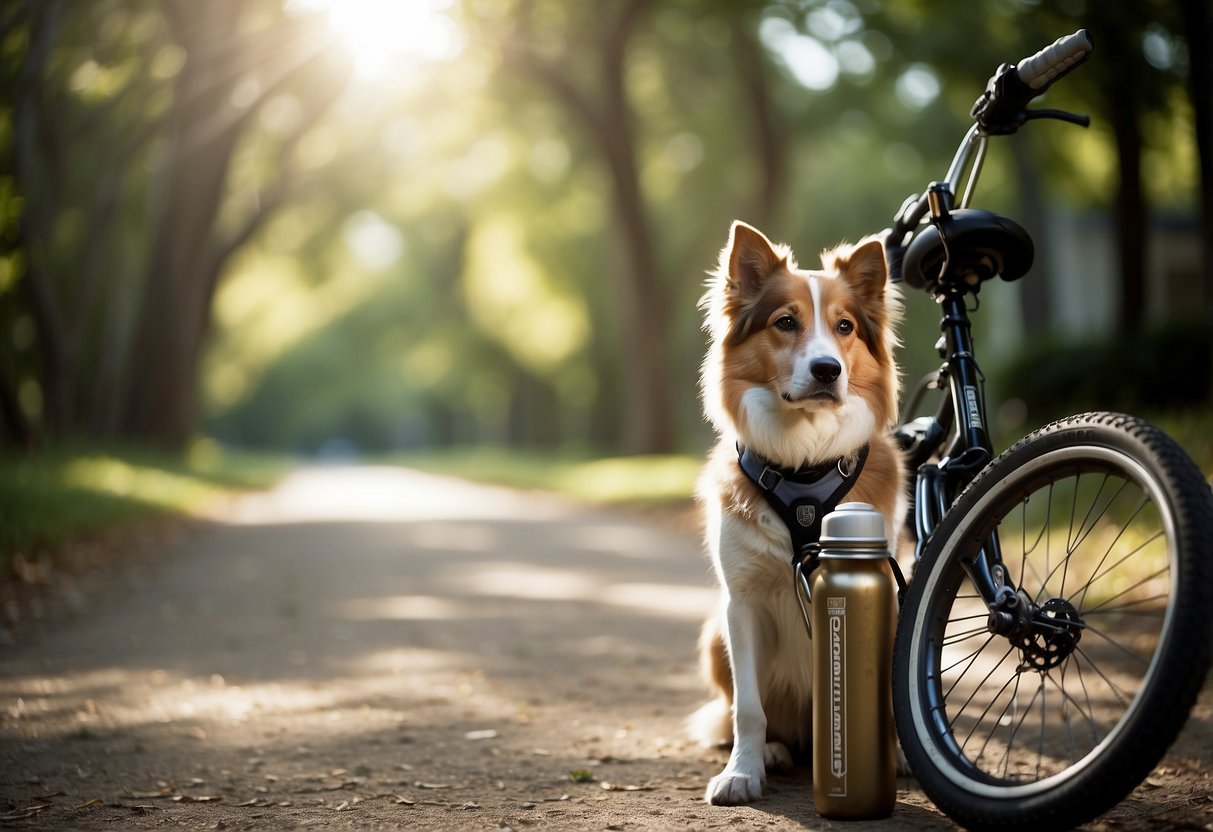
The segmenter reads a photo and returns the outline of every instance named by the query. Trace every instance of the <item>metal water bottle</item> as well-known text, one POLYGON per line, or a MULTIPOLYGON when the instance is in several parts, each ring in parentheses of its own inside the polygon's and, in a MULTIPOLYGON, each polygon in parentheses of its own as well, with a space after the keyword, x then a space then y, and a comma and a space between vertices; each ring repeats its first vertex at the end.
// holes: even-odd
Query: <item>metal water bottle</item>
POLYGON ((896 796, 895 763, 896 746, 892 710, 891 679, 892 648, 897 614, 897 587, 890 563, 883 516, 867 503, 845 502, 822 520, 820 561, 810 578, 813 644, 813 785, 816 810, 822 816, 843 819, 885 818, 893 812, 896 796))

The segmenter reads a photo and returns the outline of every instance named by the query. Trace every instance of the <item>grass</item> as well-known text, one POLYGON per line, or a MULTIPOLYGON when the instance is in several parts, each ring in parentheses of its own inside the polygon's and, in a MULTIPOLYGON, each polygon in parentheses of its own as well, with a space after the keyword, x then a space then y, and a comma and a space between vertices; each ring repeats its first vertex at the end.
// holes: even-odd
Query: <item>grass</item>
MULTIPOLYGON (((33 456, 0 455, 0 580, 7 574, 14 554, 20 553, 27 558, 44 556, 74 540, 132 527, 157 517, 195 514, 217 499, 237 491, 267 487, 280 477, 292 463, 283 456, 231 454, 212 442, 199 441, 184 456, 176 457, 136 449, 63 447, 47 449, 33 456)), ((633 456, 595 459, 554 453, 547 454, 496 447, 417 451, 382 460, 434 473, 520 488, 548 490, 591 503, 677 503, 689 500, 703 459, 698 455, 633 456)), ((1153 419, 1193 456, 1207 479, 1213 479, 1213 412, 1201 410, 1153 419)))
POLYGON ((53 447, 30 455, 0 454, 0 556, 8 565, 17 554, 29 559, 47 556, 72 541, 132 527, 158 517, 195 514, 218 499, 233 492, 268 487, 284 473, 290 463, 285 458, 227 453, 211 441, 198 441, 181 457, 128 448, 53 447))
MULTIPOLYGON (((225 495, 271 485, 293 464, 287 457, 228 452, 211 441, 198 441, 181 457, 132 448, 52 447, 32 455, 0 454, 0 580, 12 575, 14 559, 42 560, 75 541, 135 528, 158 517, 195 515, 225 495)), ((393 457, 386 461, 436 473, 519 488, 554 491, 579 500, 598 503, 669 503, 689 500, 702 458, 680 455, 591 459, 495 448, 424 451, 393 457)))
POLYGON ((696 478, 703 462, 702 456, 682 455, 633 456, 592 459, 514 450, 500 447, 423 451, 390 457, 390 462, 429 472, 518 488, 553 491, 579 500, 596 503, 660 503, 683 502, 692 498, 696 478))

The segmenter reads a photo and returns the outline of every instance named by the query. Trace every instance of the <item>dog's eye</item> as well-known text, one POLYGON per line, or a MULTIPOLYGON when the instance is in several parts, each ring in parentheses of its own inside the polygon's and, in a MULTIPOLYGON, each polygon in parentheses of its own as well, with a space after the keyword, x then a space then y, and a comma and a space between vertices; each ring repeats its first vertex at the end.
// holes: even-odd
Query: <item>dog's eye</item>
POLYGON ((798 330, 798 323, 793 317, 786 315, 776 320, 774 326, 778 329, 790 332, 798 330))
POLYGON ((852 321, 845 319, 840 320, 836 326, 836 331, 842 335, 848 335, 854 331, 854 325, 852 321))

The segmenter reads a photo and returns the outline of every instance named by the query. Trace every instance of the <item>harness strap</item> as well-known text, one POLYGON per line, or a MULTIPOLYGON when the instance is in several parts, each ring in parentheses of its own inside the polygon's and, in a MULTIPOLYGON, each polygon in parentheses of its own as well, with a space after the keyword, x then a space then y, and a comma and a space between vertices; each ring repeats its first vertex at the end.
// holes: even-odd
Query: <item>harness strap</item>
POLYGON ((819 542, 823 515, 834 510, 858 479, 868 456, 869 445, 864 445, 853 462, 841 458, 826 465, 796 469, 788 469, 771 463, 738 443, 739 467, 758 488, 770 506, 781 518, 788 529, 792 542, 792 564, 799 564, 819 542))

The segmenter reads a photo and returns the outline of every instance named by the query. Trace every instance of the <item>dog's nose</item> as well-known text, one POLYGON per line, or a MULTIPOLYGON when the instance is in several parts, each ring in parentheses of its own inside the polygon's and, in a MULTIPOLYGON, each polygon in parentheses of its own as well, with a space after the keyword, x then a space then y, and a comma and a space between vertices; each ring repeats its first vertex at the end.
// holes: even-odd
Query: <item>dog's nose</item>
POLYGON ((813 359, 810 364, 810 371, 813 377, 818 381, 822 383, 831 383, 837 380, 841 373, 841 365, 839 361, 830 357, 823 357, 813 359))

